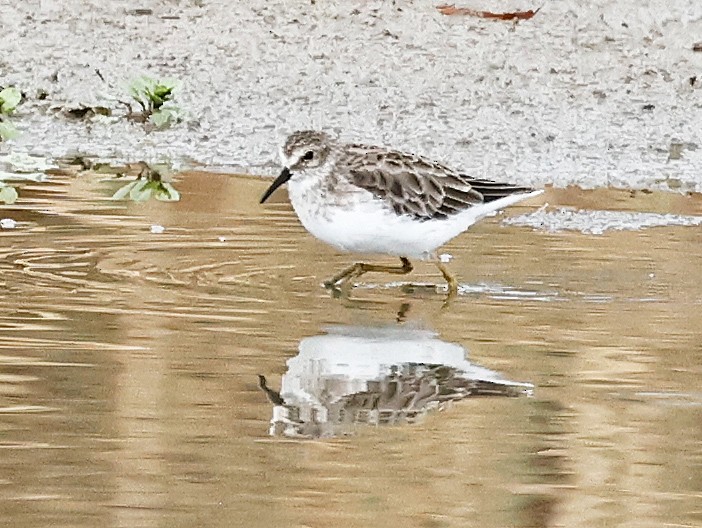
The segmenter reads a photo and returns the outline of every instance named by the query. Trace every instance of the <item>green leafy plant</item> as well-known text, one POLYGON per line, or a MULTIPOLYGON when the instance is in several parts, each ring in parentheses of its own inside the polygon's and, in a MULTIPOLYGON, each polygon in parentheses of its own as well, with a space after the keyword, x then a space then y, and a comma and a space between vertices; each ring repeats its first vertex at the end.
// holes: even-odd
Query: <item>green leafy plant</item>
POLYGON ((16 137, 19 133, 9 119, 9 116, 13 113, 20 102, 22 97, 20 91, 13 87, 6 87, 0 91, 0 140, 5 141, 16 137))
POLYGON ((139 117, 152 123, 159 128, 164 128, 179 121, 181 117, 181 109, 172 103, 174 93, 179 86, 176 80, 156 79, 146 76, 141 76, 131 82, 129 86, 129 92, 133 101, 140 106, 141 112, 135 113, 132 117, 139 117))
POLYGON ((0 90, 0 114, 5 115, 9 115, 14 111, 21 101, 21 93, 14 87, 8 87, 0 90))
POLYGON ((140 162, 141 170, 136 180, 129 183, 117 190, 112 197, 113 200, 122 200, 127 199, 140 202, 148 200, 152 198, 161 201, 176 201, 180 200, 180 195, 170 182, 166 181, 170 176, 170 168, 166 165, 157 165, 149 166, 146 162, 140 162))
POLYGON ((18 136, 20 134, 10 121, 0 117, 0 140, 5 141, 12 139, 18 136))

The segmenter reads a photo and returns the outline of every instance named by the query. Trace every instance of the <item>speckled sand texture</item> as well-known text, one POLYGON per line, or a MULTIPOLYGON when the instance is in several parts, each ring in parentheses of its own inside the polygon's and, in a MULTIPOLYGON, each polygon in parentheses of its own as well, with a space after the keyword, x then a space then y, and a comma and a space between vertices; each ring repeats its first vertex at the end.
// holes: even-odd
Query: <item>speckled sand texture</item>
POLYGON ((694 0, 562 0, 542 3, 495 0, 467 0, 457 5, 499 11, 543 8, 533 19, 515 23, 441 14, 434 8, 442 2, 420 1, 170 1, 26 0, 0 9, 0 85, 16 85, 30 97, 14 120, 23 135, 17 141, 0 145, 0 151, 23 150, 55 157, 78 153, 123 160, 165 160, 273 175, 279 145, 290 130, 312 127, 336 132, 344 138, 414 151, 461 167, 475 175, 535 184, 666 188, 702 191, 702 53, 693 51, 693 45, 702 39, 702 2, 694 0), (169 130, 146 133, 142 125, 120 120, 70 121, 59 112, 60 108, 100 104, 122 111, 115 98, 126 98, 122 84, 141 73, 178 78, 183 84, 177 100, 188 112, 186 121, 169 130), (681 143, 679 159, 668 159, 671 143, 681 143), (34 98, 39 89, 49 92, 45 101, 34 98), (94 69, 99 68, 108 83, 100 81, 94 69))

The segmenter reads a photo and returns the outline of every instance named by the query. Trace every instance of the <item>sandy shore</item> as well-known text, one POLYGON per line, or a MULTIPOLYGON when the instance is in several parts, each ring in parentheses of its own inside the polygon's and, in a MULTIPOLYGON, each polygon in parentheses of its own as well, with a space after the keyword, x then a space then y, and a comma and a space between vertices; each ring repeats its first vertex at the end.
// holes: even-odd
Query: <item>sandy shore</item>
MULTIPOLYGON (((15 85, 29 96, 13 120, 22 137, 0 145, 0 152, 25 151, 55 158, 75 154, 130 161, 167 161, 186 166, 220 167, 262 174, 274 174, 279 143, 292 130, 311 127, 333 131, 345 139, 388 145, 417 152, 461 167, 478 176, 540 184, 702 190, 702 54, 692 48, 702 37, 702 2, 638 0, 583 2, 572 0, 546 3, 534 18, 517 23, 439 14, 436 2, 298 1, 275 0, 243 2, 196 0, 186 2, 67 0, 59 2, 31 0, 3 10, 0 31, 0 85, 15 85), (108 106, 118 115, 125 110, 117 99, 128 99, 124 85, 139 74, 175 78, 183 83, 176 102, 187 112, 183 122, 165 131, 150 131, 123 118, 70 120, 61 111, 83 105, 108 106)), ((535 9, 542 4, 467 0, 463 5, 496 11, 535 9)))

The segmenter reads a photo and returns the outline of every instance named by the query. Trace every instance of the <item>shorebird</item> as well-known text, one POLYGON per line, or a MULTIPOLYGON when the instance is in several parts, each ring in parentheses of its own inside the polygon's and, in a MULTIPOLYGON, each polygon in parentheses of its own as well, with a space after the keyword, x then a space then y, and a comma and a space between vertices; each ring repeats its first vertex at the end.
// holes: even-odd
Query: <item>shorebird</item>
POLYGON ((302 224, 312 235, 340 250, 348 252, 397 256, 402 263, 399 267, 356 262, 325 282, 326 287, 345 287, 352 280, 368 272, 407 274, 414 268, 409 258, 434 261, 448 285, 449 295, 456 295, 459 282, 436 254, 437 249, 487 215, 505 207, 535 196, 543 192, 526 186, 470 177, 445 165, 420 156, 379 147, 340 142, 324 132, 314 131, 298 131, 288 137, 282 149, 283 170, 261 197, 260 203, 264 203, 277 188, 287 183, 291 203, 302 224))

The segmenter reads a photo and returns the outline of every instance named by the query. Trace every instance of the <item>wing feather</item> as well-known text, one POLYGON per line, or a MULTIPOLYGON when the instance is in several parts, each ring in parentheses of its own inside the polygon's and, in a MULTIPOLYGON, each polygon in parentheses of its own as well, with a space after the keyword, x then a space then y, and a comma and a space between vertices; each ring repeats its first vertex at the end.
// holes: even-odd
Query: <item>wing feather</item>
POLYGON ((477 204, 488 202, 516 193, 525 193, 534 190, 528 187, 475 178, 456 172, 441 164, 416 156, 395 151, 386 151, 380 148, 357 145, 346 145, 337 163, 350 167, 350 182, 368 191, 378 198, 382 200, 398 214, 406 214, 421 220, 442 219, 459 213, 477 204))
POLYGON ((471 185, 471 187, 482 194, 486 203, 516 193, 527 193, 535 190, 530 187, 483 179, 473 178, 465 174, 461 174, 462 178, 471 185))

